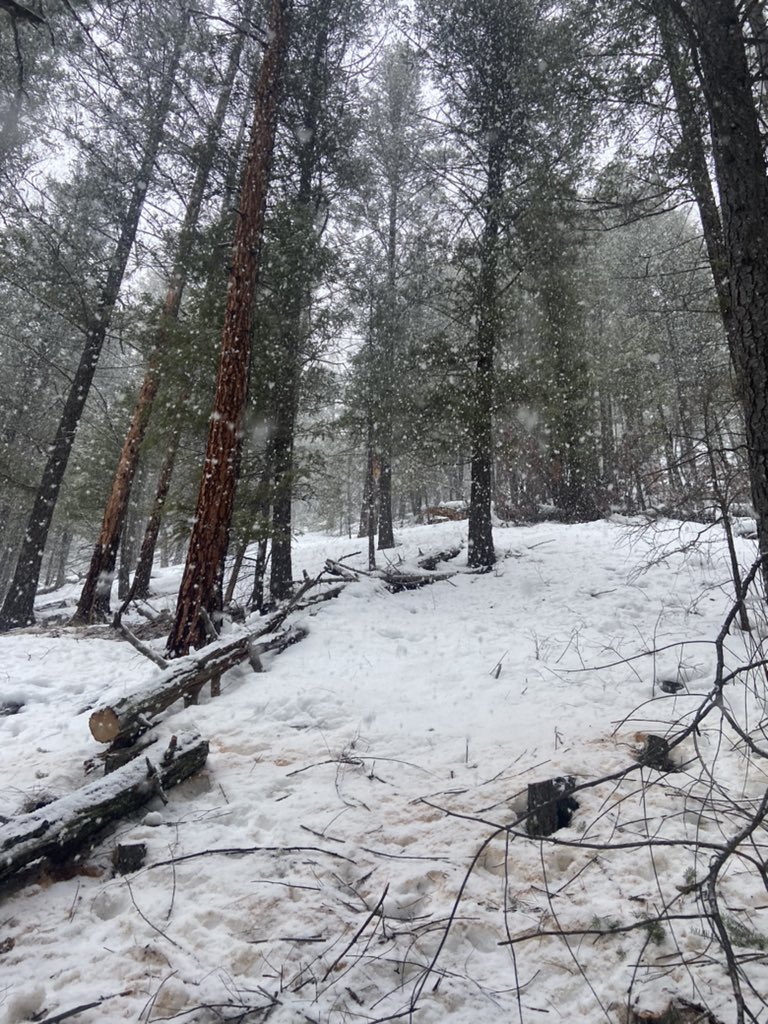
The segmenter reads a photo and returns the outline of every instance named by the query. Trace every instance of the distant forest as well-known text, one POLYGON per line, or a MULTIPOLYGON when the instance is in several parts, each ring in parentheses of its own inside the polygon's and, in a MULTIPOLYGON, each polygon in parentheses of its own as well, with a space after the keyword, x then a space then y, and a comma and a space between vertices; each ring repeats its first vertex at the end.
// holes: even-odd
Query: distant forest
POLYGON ((431 517, 468 517, 468 564, 482 571, 494 565, 493 523, 592 520, 612 512, 666 514, 724 524, 730 538, 735 517, 753 516, 761 555, 768 555, 768 37, 763 4, 750 0, 248 0, 1 0, 0 28, 0 630, 33 623, 35 594, 78 580, 82 589, 74 622, 106 621, 119 602, 148 597, 153 565, 187 560, 167 652, 174 657, 204 644, 231 603, 234 580, 250 573, 250 608, 270 607, 295 592, 290 542, 297 529, 314 529, 370 539, 371 557, 394 546, 398 524, 431 517))

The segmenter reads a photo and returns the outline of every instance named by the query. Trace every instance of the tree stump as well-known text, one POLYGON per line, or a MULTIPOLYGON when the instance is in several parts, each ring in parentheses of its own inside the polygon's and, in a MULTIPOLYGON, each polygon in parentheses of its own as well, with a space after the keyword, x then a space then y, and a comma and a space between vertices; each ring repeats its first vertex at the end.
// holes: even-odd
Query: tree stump
POLYGON ((129 844, 118 844, 113 852, 112 860, 116 874, 125 874, 132 873, 140 869, 144 864, 146 858, 147 848, 145 843, 131 843, 129 844))
POLYGON ((561 776, 528 785, 528 804, 527 831, 530 836, 542 837, 550 835, 570 824, 573 813, 578 807, 578 803, 571 794, 575 788, 576 782, 574 776, 561 776))
POLYGON ((670 758, 669 742, 663 737, 650 734, 646 736, 644 747, 637 760, 643 765, 664 772, 676 771, 676 767, 670 758))

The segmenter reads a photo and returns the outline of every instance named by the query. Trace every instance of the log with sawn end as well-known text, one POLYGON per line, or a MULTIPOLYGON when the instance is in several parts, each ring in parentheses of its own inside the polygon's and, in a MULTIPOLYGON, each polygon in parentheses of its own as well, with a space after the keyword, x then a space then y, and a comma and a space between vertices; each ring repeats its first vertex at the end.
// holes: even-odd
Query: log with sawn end
POLYGON ((0 827, 0 884, 63 863, 77 854, 112 823, 136 811, 156 795, 163 796, 164 792, 200 770, 206 762, 209 746, 207 741, 194 732, 172 737, 162 756, 152 759, 146 757, 132 761, 110 774, 32 812, 16 816, 0 827))
POLYGON ((152 726, 152 719, 180 699, 191 696, 193 701, 204 684, 221 676, 223 672, 247 660, 258 663, 261 655, 272 650, 281 650, 305 637, 306 631, 297 627, 292 627, 273 636, 267 636, 272 630, 269 626, 258 633, 242 635, 233 640, 213 644, 199 652, 173 662, 137 691, 110 704, 100 706, 90 715, 89 726, 93 738, 102 743, 110 743, 116 748, 130 745, 152 726))
POLYGON ((308 608, 319 600, 329 600, 339 595, 345 584, 337 582, 320 595, 306 596, 323 578, 323 572, 318 577, 306 579, 289 602, 254 633, 246 633, 230 640, 220 640, 186 657, 173 662, 137 691, 111 704, 98 707, 90 716, 89 725, 92 736, 99 742, 112 744, 113 750, 130 746, 153 725, 152 719, 180 699, 194 704, 202 687, 209 681, 215 687, 223 672, 249 659, 257 671, 260 666, 261 655, 271 651, 280 651, 306 636, 306 630, 294 627, 278 632, 290 614, 308 608))

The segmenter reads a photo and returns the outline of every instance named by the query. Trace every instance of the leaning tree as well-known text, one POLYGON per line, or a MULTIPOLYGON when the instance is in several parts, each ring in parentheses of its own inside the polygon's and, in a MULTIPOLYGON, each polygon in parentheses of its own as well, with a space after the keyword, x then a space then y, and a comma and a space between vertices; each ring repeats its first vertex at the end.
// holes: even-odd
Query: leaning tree
POLYGON ((223 566, 227 550, 240 460, 244 414, 246 409, 251 351, 252 307, 259 273, 261 248, 283 69, 289 38, 292 0, 272 0, 267 36, 256 93, 250 141, 243 174, 233 245, 215 396, 193 526, 173 624, 167 643, 168 654, 181 657, 192 647, 201 647, 209 636, 206 623, 217 609, 220 601, 223 566))

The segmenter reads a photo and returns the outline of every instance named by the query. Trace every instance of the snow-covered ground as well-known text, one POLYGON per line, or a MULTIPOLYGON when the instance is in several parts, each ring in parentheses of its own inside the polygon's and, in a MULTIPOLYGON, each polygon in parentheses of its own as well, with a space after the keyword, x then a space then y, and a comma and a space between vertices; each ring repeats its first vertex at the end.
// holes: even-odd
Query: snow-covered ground
MULTIPOLYGON (((724 956, 695 885, 767 789, 765 761, 742 756, 718 713, 673 752, 681 770, 667 775, 635 764, 647 732, 662 734, 700 707, 715 678, 715 638, 733 600, 722 534, 713 529, 693 548, 697 527, 664 522, 645 532, 619 520, 577 526, 553 524, 496 530, 499 564, 490 575, 470 574, 459 557, 451 580, 395 596, 368 578, 296 619, 310 630, 307 639, 270 661, 262 675, 237 667, 224 678, 221 697, 165 714, 164 734, 195 728, 211 741, 207 769, 105 836, 70 880, 45 880, 2 896, 0 907, 0 1020, 44 1020, 103 999, 72 1018, 80 1022, 266 1020, 279 1024, 406 1020, 427 1024, 501 1024, 547 1020, 633 1022, 681 998, 708 1006, 724 1023, 738 1019, 724 956), (527 784, 567 774, 583 786, 572 823, 547 840, 527 838, 524 824, 507 829, 526 809, 527 784), (110 854, 118 841, 145 841, 148 862, 138 873, 113 877, 110 854), (675 696, 660 690, 662 679, 685 684, 675 696)), ((129 693, 159 669, 108 631, 54 628, 0 636, 0 702, 24 703, 18 714, 0 718, 0 814, 9 817, 31 803, 70 792, 85 782, 84 766, 98 752, 87 725, 91 706, 129 693)), ((717 890, 753 1019, 768 1020, 768 893, 759 876, 768 838, 760 825, 746 842, 752 859, 731 855, 717 878, 717 890)), ((402 529, 393 557, 413 566, 416 557, 465 541, 465 522, 402 529)), ((753 672, 726 688, 726 703, 761 743, 765 677, 753 672)), ((356 541, 308 534, 298 540, 295 571, 319 572, 325 559, 355 551, 356 541)), ((763 632, 762 624, 748 636, 733 630, 726 644, 731 667, 750 659, 763 632)), ((170 600, 179 570, 162 570, 155 582, 170 600)), ((745 566, 754 559, 754 543, 738 541, 745 566)))

